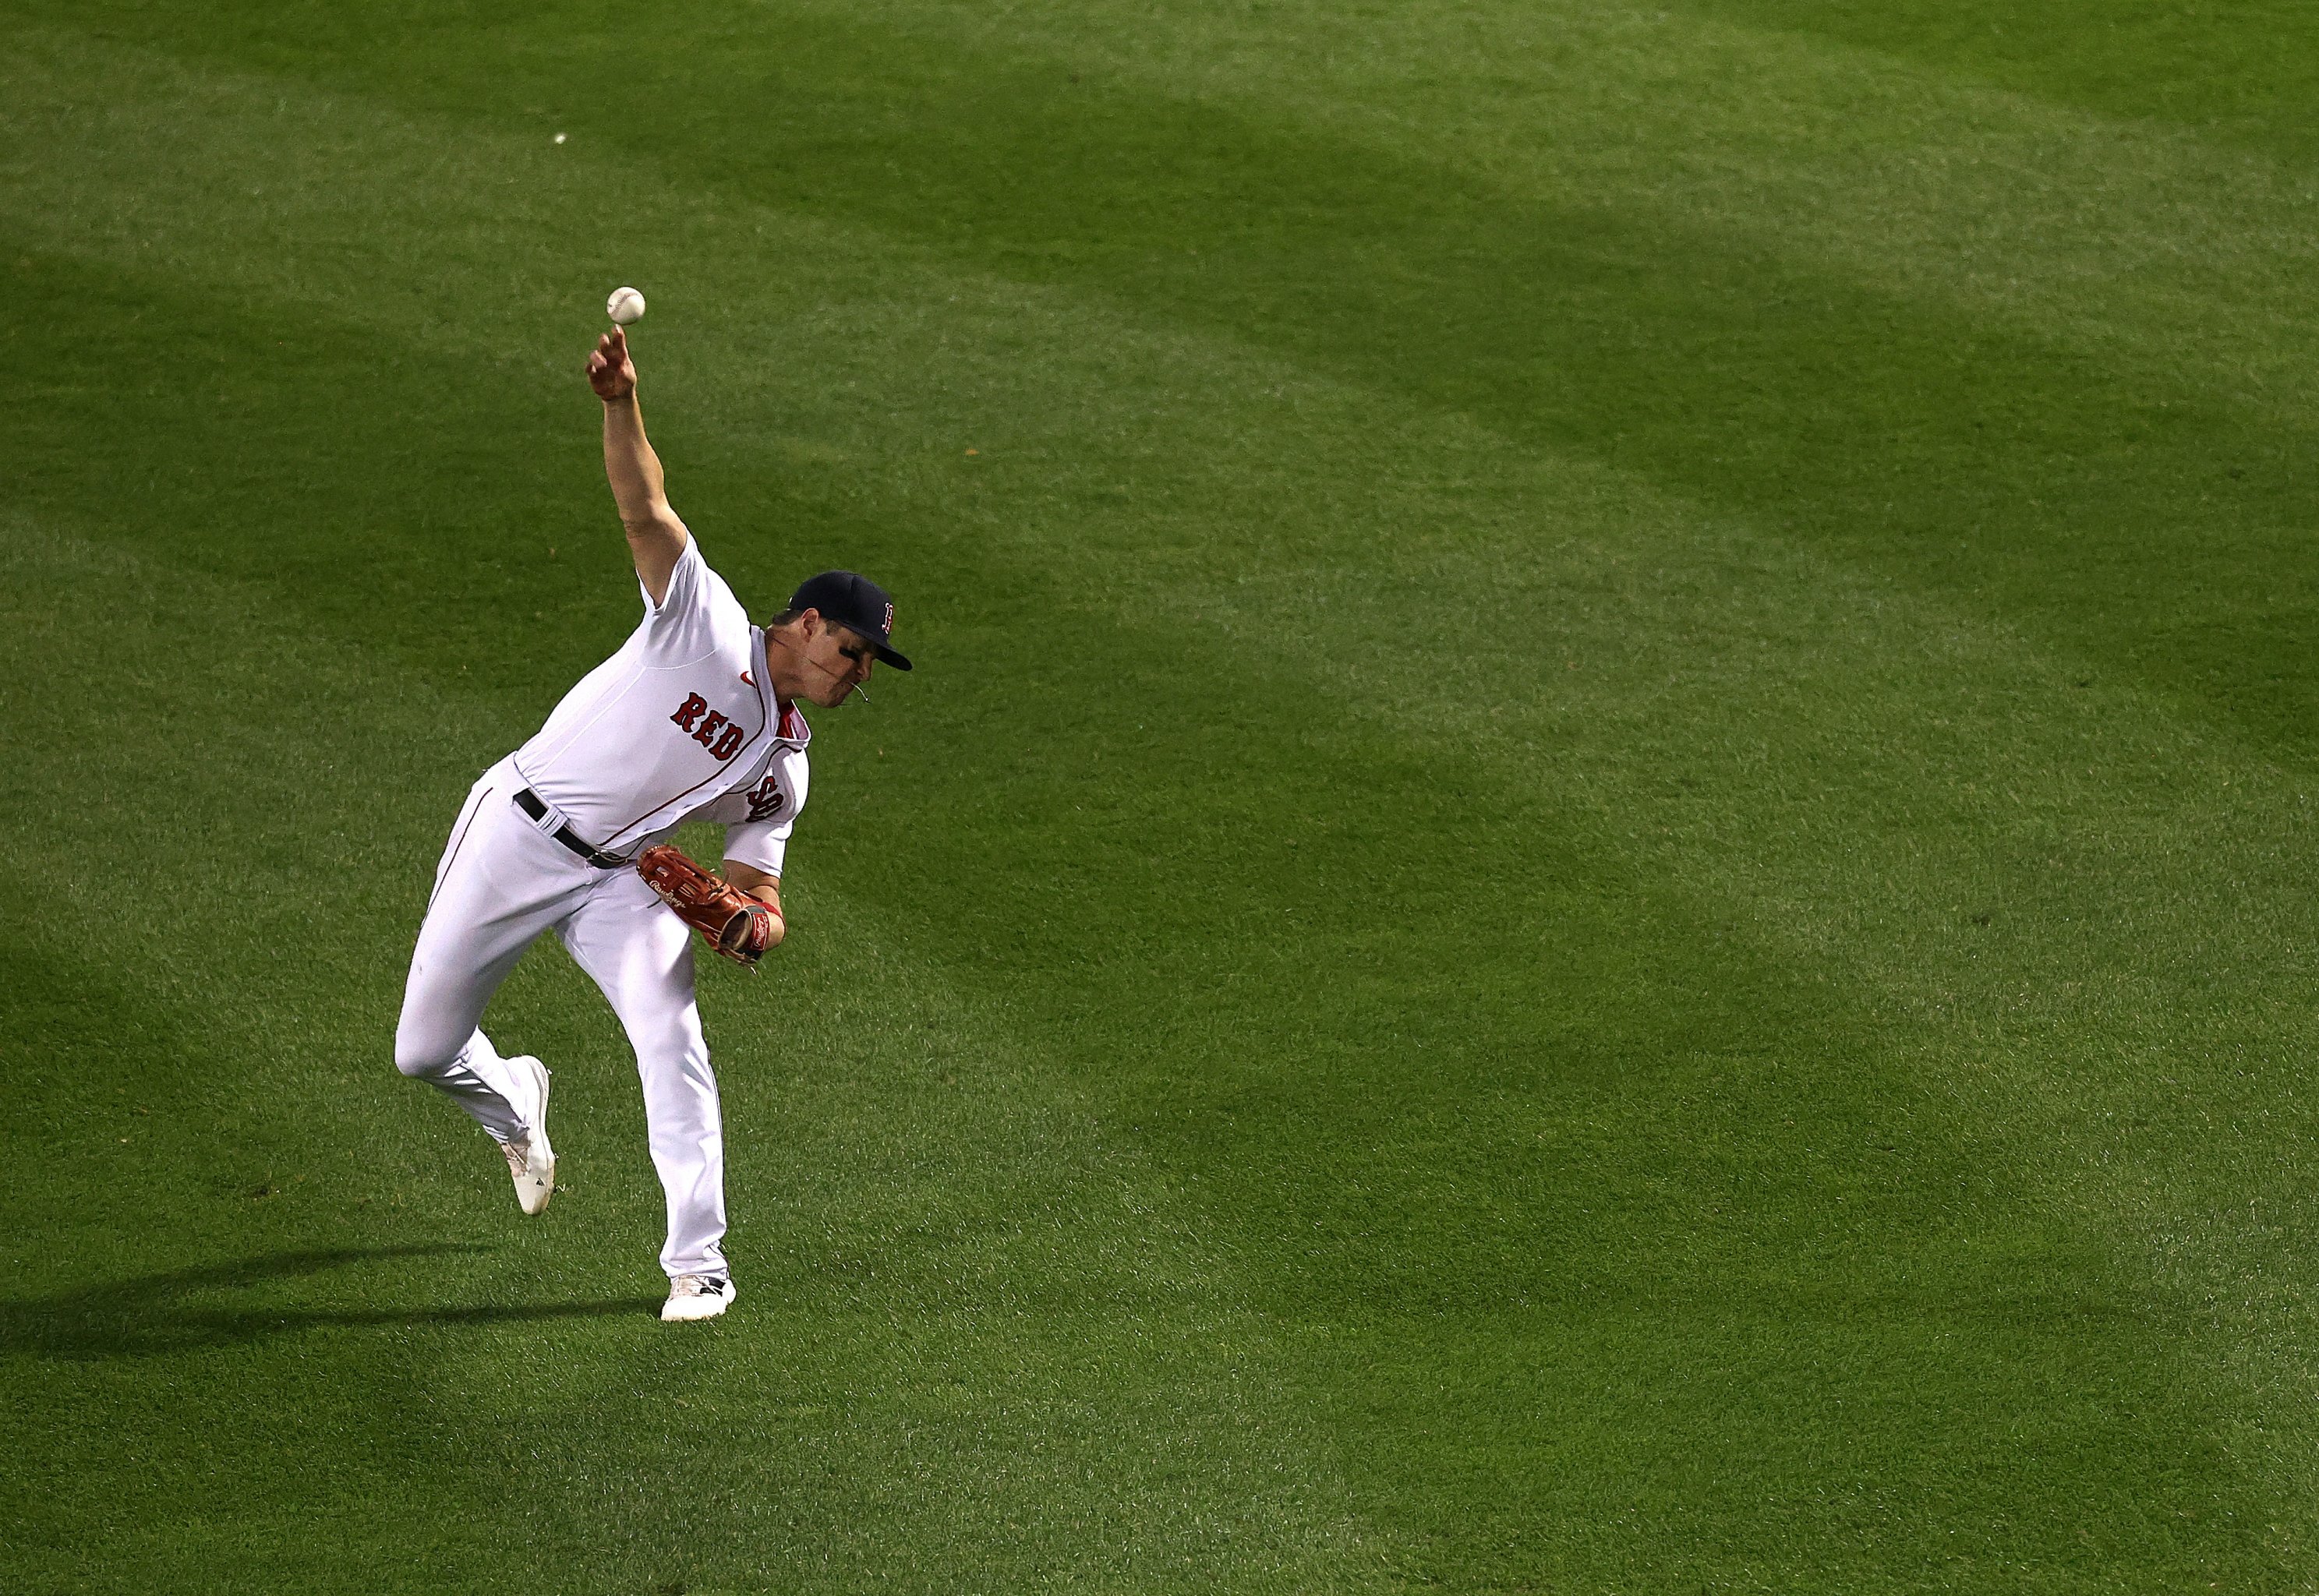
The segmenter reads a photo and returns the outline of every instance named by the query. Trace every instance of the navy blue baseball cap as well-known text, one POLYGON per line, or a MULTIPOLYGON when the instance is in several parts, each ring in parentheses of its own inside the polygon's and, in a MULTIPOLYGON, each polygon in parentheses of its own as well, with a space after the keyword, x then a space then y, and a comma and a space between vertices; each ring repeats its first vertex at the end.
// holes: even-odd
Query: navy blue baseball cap
POLYGON ((853 572, 829 571, 810 577, 798 587, 788 604, 793 612, 812 609, 828 621, 858 633, 871 642, 880 661, 903 672, 913 668, 910 661, 889 645, 895 609, 889 593, 871 580, 853 572))

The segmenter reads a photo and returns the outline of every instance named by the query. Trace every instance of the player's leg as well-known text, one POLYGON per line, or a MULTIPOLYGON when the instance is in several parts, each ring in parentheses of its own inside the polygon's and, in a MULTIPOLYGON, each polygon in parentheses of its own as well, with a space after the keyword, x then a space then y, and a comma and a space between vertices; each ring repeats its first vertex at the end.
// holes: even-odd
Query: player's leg
POLYGON ((413 955, 394 1046, 398 1069, 447 1092, 502 1144, 523 1140, 543 1107, 543 1074, 533 1060, 504 1059, 478 1026, 485 1005, 529 944, 564 915, 593 880, 591 869, 543 836, 512 806, 500 770, 478 781, 451 833, 413 955))
POLYGON ((726 1231, 720 1107, 694 994, 691 933, 632 872, 600 885, 559 931, 573 958, 604 992, 635 1050, 645 1105, 651 1153, 666 1196, 667 1238, 660 1260, 668 1276, 718 1281, 729 1278, 721 1244, 726 1231))

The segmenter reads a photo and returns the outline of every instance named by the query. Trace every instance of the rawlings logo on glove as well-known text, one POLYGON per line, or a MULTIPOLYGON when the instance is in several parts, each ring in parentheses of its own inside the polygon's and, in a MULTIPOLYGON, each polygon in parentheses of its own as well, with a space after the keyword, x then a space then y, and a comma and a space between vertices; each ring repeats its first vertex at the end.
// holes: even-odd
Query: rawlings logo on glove
POLYGON ((753 969, 771 944, 775 910, 696 863, 672 845, 661 844, 645 851, 635 861, 640 876, 681 919, 699 931, 719 954, 753 969))

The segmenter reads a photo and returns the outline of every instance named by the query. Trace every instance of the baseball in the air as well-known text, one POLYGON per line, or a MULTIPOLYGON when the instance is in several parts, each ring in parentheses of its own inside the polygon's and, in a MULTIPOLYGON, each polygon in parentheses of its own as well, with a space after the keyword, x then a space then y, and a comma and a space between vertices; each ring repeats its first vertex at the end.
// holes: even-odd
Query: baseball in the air
POLYGON ((615 290, 607 302, 607 313, 612 321, 622 326, 632 324, 644 315, 646 308, 645 300, 639 291, 631 286, 624 286, 615 290))

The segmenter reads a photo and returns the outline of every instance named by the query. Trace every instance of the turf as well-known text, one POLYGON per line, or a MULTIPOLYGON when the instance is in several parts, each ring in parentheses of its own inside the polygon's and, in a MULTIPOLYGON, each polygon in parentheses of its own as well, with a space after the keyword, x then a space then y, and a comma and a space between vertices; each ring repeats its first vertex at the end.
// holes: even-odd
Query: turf
POLYGON ((12 4, 0 96, 0 248, 13 286, 0 522, 0 1584, 17 1591, 2269 1591, 2319 1582, 2319 1216, 2309 1193, 2319 589, 2308 8, 1708 0, 1692 5, 1197 4, 159 5, 12 4), (529 1223, 465 1118, 393 1071, 389 1037, 431 864, 466 784, 626 632, 634 606, 576 365, 618 282, 652 298, 636 345, 673 495, 716 564, 762 609, 812 568, 858 565, 895 588, 917 672, 817 722, 816 786, 785 883, 796 933, 761 978, 708 969, 703 1001, 726 1093, 739 1306, 712 1326, 657 1325, 659 1204, 618 1031, 560 953, 536 953, 499 999, 493 1033, 555 1066, 566 1192, 529 1223))

